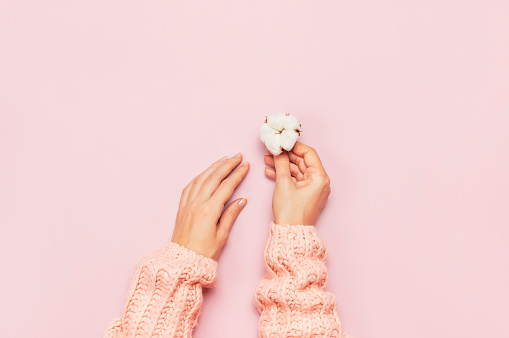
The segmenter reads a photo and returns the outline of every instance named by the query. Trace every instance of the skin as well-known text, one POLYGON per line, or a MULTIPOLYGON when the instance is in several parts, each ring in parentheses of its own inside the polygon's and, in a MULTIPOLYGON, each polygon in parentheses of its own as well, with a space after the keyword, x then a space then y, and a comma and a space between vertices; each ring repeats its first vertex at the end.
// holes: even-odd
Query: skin
MULTIPOLYGON (((241 211, 248 201, 244 198, 236 199, 225 208, 225 204, 232 195, 235 189, 246 176, 250 166, 246 161, 240 166, 243 154, 239 153, 230 158, 223 157, 197 176, 183 189, 176 220, 172 241, 192 250, 199 254, 216 260, 228 238, 230 230, 241 211)), ((324 169, 317 152, 313 148, 297 141, 292 151, 275 156, 271 155, 264 155, 264 161, 269 167, 265 168, 265 174, 276 182, 272 205, 275 223, 279 224, 302 225, 313 225, 316 221, 330 194, 330 180, 324 169)))
POLYGON ((297 141, 290 152, 284 151, 279 155, 275 156, 271 155, 265 155, 264 160, 266 164, 274 168, 265 168, 266 175, 276 181, 272 204, 274 219, 275 224, 290 225, 314 225, 317 219, 326 203, 331 192, 330 183, 330 179, 325 170, 315 149, 297 141))

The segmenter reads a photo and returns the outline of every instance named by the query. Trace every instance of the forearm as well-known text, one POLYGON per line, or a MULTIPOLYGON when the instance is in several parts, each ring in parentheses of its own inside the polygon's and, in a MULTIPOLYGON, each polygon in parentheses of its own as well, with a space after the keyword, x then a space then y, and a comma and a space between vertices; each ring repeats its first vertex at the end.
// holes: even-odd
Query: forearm
POLYGON ((193 251, 174 243, 170 243, 161 251, 148 254, 139 261, 133 273, 126 303, 122 316, 111 323, 104 336, 117 338, 135 336, 150 337, 154 336, 169 337, 191 337, 191 332, 196 323, 202 304, 202 286, 211 286, 215 282, 217 267, 216 261, 197 254, 193 251))
POLYGON ((281 336, 310 337, 345 337, 336 310, 336 301, 334 295, 324 290, 327 280, 326 258, 327 250, 318 236, 313 226, 297 225, 278 225, 271 222, 270 233, 265 252, 265 261, 267 269, 267 273, 259 284, 256 294, 256 305, 261 315, 259 327, 261 337, 281 336))

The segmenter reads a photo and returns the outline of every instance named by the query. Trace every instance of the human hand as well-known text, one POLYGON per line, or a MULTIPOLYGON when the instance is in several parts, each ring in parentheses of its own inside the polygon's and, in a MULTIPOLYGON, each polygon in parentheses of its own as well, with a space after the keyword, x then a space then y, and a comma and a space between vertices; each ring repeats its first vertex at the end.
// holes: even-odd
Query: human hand
POLYGON ((244 162, 235 172, 231 173, 234 168, 242 162, 242 155, 239 153, 230 158, 224 157, 213 164, 190 182, 183 190, 176 219, 176 223, 171 242, 177 243, 194 251, 199 254, 216 260, 222 248, 226 242, 231 228, 240 212, 247 203, 247 199, 243 198, 237 199, 232 202, 223 210, 225 203, 231 196, 238 185, 245 177, 249 169, 249 162, 244 162))
POLYGON ((276 156, 270 155, 265 155, 264 160, 266 164, 276 169, 265 167, 265 174, 276 181, 272 205, 275 224, 306 225, 314 225, 322 209, 326 204, 331 191, 329 177, 325 171, 318 155, 315 149, 297 141, 293 148, 290 152, 284 151, 280 154, 276 156))

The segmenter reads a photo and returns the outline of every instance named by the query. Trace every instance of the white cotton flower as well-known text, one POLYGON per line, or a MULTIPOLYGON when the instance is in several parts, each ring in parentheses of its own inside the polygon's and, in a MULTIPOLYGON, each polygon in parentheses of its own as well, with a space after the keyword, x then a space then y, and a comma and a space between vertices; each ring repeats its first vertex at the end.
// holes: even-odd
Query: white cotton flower
POLYGON ((281 144, 280 145, 281 133, 277 133, 265 140, 265 145, 270 152, 274 155, 278 155, 283 152, 282 151, 281 144))
POLYGON ((292 149, 300 135, 300 124, 295 116, 288 114, 282 114, 278 114, 267 116, 265 123, 263 123, 260 129, 260 138, 270 152, 274 155, 279 155, 284 150, 290 151, 292 149))
POLYGON ((300 124, 297 118, 293 115, 286 115, 284 120, 284 124, 283 126, 285 130, 299 130, 300 128, 300 124))
POLYGON ((276 114, 267 116, 267 121, 268 125, 275 129, 279 131, 283 130, 284 126, 284 123, 286 119, 286 115, 283 113, 280 113, 276 114))
POLYGON ((299 136, 298 132, 292 129, 285 129, 281 132, 280 143, 281 147, 285 150, 289 151, 292 149, 296 142, 299 136))
POLYGON ((265 143, 265 139, 266 140, 274 136, 274 134, 278 133, 280 132, 276 130, 271 127, 266 123, 263 123, 260 129, 260 138, 263 143, 265 143))

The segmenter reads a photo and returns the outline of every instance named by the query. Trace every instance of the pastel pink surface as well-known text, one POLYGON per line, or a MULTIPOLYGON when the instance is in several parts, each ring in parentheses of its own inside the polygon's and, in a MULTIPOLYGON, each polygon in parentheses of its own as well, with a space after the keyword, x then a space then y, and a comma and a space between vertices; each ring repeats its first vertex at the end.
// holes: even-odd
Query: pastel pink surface
POLYGON ((332 180, 332 195, 316 227, 329 249, 329 289, 337 296, 343 328, 354 337, 507 337, 509 309, 509 213, 509 130, 509 4, 505 1, 429 1, 422 3, 392 0, 383 2, 281 1, 187 3, 172 1, 151 2, 125 1, 71 3, 67 1, 1 1, 0 6, 0 260, 1 337, 98 337, 123 308, 132 267, 144 253, 163 247, 170 239, 181 190, 193 177, 218 158, 242 151, 252 170, 233 196, 249 199, 220 258, 217 287, 207 290, 195 337, 257 337, 258 314, 254 305, 254 291, 264 272, 262 258, 270 222, 273 182, 264 176, 263 148, 257 131, 266 114, 288 112, 298 116, 304 129, 300 140, 316 148, 332 180))

